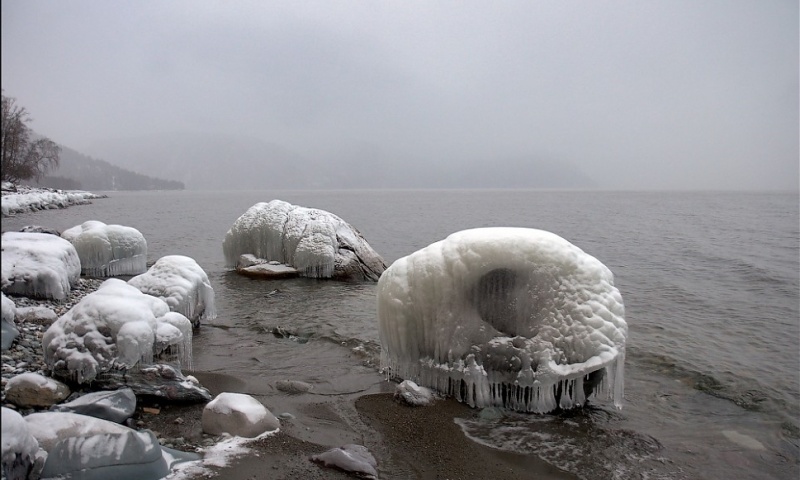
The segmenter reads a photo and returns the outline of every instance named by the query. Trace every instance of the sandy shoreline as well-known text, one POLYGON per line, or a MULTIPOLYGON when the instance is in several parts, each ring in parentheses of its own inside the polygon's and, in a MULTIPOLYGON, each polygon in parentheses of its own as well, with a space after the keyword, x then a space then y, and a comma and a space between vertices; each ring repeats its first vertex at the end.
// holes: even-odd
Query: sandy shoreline
MULTIPOLYGON (((348 443, 359 443, 367 447, 377 460, 380 479, 529 479, 573 479, 578 478, 552 466, 532 455, 523 455, 500 451, 473 442, 464 435, 453 418, 471 418, 480 412, 450 399, 439 399, 430 407, 409 407, 396 401, 392 394, 394 383, 382 382, 363 393, 326 397, 310 394, 297 395, 292 399, 304 416, 282 420, 279 434, 249 443, 250 453, 231 460, 225 467, 208 467, 217 477, 228 480, 332 478, 354 478, 348 474, 319 466, 309 460, 311 456, 348 443)), ((202 405, 168 405, 157 415, 143 415, 144 426, 166 437, 202 438, 201 422, 202 405)), ((240 380, 223 375, 193 372, 214 395, 235 385, 245 387, 240 380)), ((263 398, 263 402, 269 406, 271 398, 263 398)))

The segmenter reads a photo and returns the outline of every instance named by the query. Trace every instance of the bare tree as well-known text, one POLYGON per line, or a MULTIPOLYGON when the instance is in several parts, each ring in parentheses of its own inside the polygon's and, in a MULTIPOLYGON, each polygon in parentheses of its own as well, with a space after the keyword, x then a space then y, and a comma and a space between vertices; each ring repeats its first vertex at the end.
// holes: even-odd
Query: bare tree
POLYGON ((59 165, 59 156, 61 149, 58 145, 46 138, 32 138, 32 132, 27 125, 31 120, 26 109, 15 104, 15 99, 2 94, 2 162, 0 166, 0 180, 4 181, 17 182, 21 180, 39 179, 49 170, 59 165))

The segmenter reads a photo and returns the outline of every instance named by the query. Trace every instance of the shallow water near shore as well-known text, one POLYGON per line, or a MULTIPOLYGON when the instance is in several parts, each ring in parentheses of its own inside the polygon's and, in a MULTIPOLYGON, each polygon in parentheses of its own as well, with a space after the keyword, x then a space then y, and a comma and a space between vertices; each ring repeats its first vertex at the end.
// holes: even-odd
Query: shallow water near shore
MULTIPOLYGON (((191 256, 205 269, 215 290, 219 317, 200 328, 194 339, 194 369, 199 372, 235 379, 240 391, 257 394, 273 412, 290 412, 301 426, 311 398, 354 398, 386 388, 378 371, 379 348, 374 284, 293 279, 267 282, 241 277, 225 269, 221 245, 226 231, 245 210, 257 202, 275 199, 330 211, 356 227, 388 263, 461 229, 489 226, 519 226, 552 230, 610 267, 625 301, 630 332, 627 350, 625 404, 621 411, 601 399, 582 411, 536 417, 491 409, 463 411, 456 424, 470 441, 515 454, 530 455, 581 478, 797 478, 800 473, 800 394, 799 243, 797 194, 718 193, 646 193, 539 191, 108 192, 109 197, 86 205, 3 218, 3 231, 34 224, 65 230, 89 219, 135 227, 147 238, 150 263, 169 253, 191 256), (274 388, 279 379, 301 380, 315 385, 312 396, 289 395, 274 388)), ((316 443, 338 440, 317 437, 316 443)), ((291 430, 301 437, 302 428, 291 430)))

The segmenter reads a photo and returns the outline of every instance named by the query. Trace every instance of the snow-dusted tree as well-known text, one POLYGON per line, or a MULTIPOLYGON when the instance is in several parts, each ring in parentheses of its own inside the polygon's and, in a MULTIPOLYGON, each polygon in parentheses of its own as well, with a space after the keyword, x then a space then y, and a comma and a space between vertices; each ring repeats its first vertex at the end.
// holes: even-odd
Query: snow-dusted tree
POLYGON ((50 169, 58 166, 59 162, 60 147, 52 141, 46 138, 38 138, 27 125, 31 120, 25 108, 17 105, 14 98, 2 96, 2 162, 0 166, 0 180, 14 182, 31 179, 39 179, 50 169))

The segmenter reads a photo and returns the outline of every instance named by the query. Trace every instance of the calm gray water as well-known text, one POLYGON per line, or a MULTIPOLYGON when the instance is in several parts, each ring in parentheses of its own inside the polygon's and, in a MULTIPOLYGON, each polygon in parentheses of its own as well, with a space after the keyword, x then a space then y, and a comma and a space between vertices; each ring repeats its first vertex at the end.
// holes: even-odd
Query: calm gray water
POLYGON ((347 385, 348 372, 369 363, 379 349, 374 284, 350 284, 300 279, 266 283, 243 278, 225 270, 221 242, 231 224, 254 203, 276 199, 333 212, 355 226, 389 263, 461 229, 489 226, 517 226, 544 229, 557 233, 605 263, 614 273, 625 302, 630 331, 626 369, 626 401, 622 411, 601 401, 591 408, 558 416, 524 415, 488 410, 460 423, 465 433, 476 441, 498 448, 530 453, 585 478, 776 478, 797 479, 800 474, 800 280, 800 242, 798 194, 574 192, 568 191, 426 191, 114 192, 90 205, 3 218, 4 231, 35 224, 64 229, 91 219, 135 227, 147 237, 150 262, 170 253, 192 256, 207 272, 216 292, 219 318, 194 338, 196 369, 259 378, 266 369, 281 369, 288 378, 304 379, 332 392, 347 385), (351 365, 328 365, 326 350, 355 348, 351 365), (283 339, 271 333, 278 326, 293 335, 283 339))

